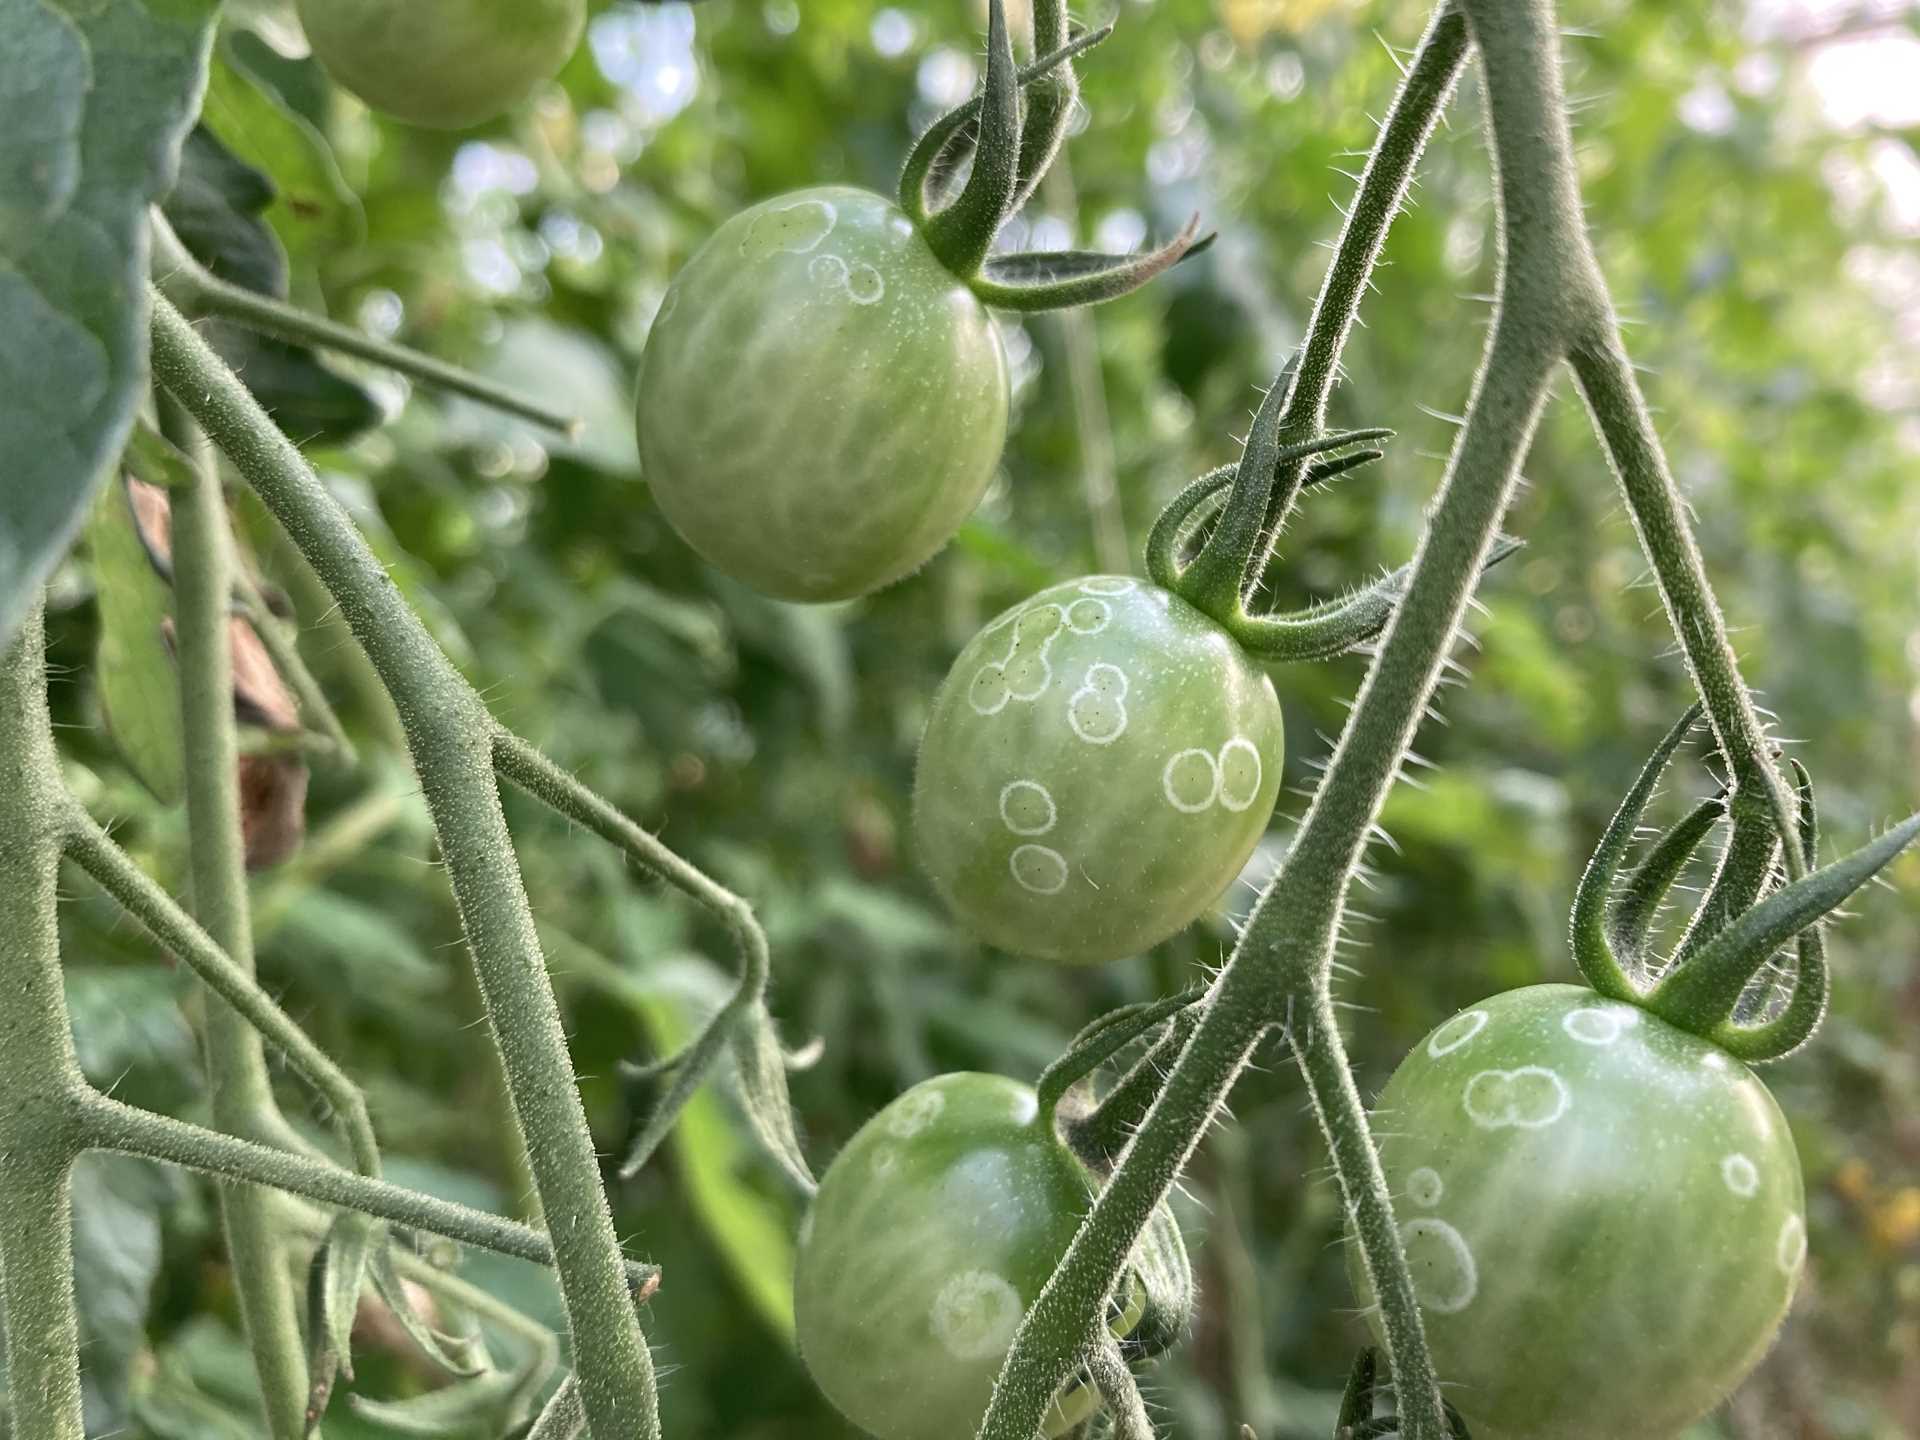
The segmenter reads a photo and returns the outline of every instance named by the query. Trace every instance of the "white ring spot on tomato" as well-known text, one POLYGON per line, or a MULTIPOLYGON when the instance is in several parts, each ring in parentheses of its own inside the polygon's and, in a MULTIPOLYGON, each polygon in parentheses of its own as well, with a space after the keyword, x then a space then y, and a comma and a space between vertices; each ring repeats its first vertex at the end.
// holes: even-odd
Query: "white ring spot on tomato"
POLYGON ((1638 1023, 1639 1013, 1633 1006, 1617 1007, 1587 1007, 1571 1011, 1562 1018, 1562 1028, 1573 1039, 1593 1046, 1610 1046, 1628 1029, 1638 1023))
POLYGON ((1460 1231, 1445 1221, 1431 1217, 1420 1217, 1403 1223, 1400 1231, 1418 1302, 1425 1308, 1443 1314, 1456 1314, 1470 1305, 1478 1291, 1477 1266, 1471 1251, 1460 1231))
POLYGON ((1012 700, 1028 702, 1038 699, 1050 685, 1053 673, 1049 653, 1066 622, 1062 607, 1049 603, 1018 613, 1013 619, 1013 635, 1005 658, 980 667, 969 686, 968 701, 974 712, 985 717, 997 714, 1012 700))
POLYGON ((1546 1066, 1530 1065, 1507 1070, 1493 1069, 1476 1073, 1468 1082, 1461 1096, 1467 1114, 1478 1127, 1491 1130, 1511 1127, 1533 1129, 1548 1127, 1558 1121, 1570 1106, 1570 1092, 1558 1073, 1546 1066))
POLYGON ((884 1176, 891 1173, 898 1163, 898 1152, 890 1146, 880 1146, 875 1149, 870 1162, 870 1170, 877 1176, 884 1176))
POLYGON ((1051 792, 1040 782, 1026 779, 1010 781, 1002 788, 999 798, 999 813, 1006 828, 1016 835, 1027 836, 1043 835, 1053 828, 1057 819, 1057 810, 1051 792))
POLYGON ((803 254, 812 251, 832 232, 838 219, 838 212, 829 201, 807 198, 792 205, 766 211, 751 223, 740 244, 741 253, 752 258, 762 258, 779 251, 794 254, 803 254))
POLYGON ((1025 1310, 1018 1292, 1004 1277, 989 1271, 973 1270, 956 1273, 943 1284, 933 1301, 929 1318, 934 1335, 945 1350, 957 1360, 981 1360, 1004 1352, 1011 1343, 1025 1310))
POLYGON ((1738 1153, 1731 1153, 1722 1158, 1720 1167, 1723 1180, 1728 1190, 1742 1198, 1751 1198, 1757 1193, 1760 1179, 1758 1169, 1748 1156, 1738 1153))
POLYGON ((1247 810, 1258 796, 1262 780, 1262 761, 1257 747, 1245 737, 1235 736, 1222 747, 1217 763, 1219 801, 1227 810, 1238 813, 1247 810))
POLYGON ((1009 870, 1014 880, 1031 893, 1046 895, 1059 893, 1065 887, 1069 872, 1064 856, 1050 847, 1029 843, 1018 846, 1009 857, 1009 870))
POLYGON ((1184 813, 1199 813, 1211 808, 1219 792, 1220 774, 1215 758, 1204 749, 1190 748, 1178 751, 1170 757, 1163 771, 1163 792, 1170 805, 1184 813))
POLYGON ((879 271, 872 266, 863 262, 854 262, 848 269, 848 273, 843 283, 848 296, 856 305, 869 306, 877 303, 885 296, 885 282, 879 271))
POLYGON ((1782 1227, 1776 1247, 1776 1261, 1781 1271, 1790 1277, 1795 1275, 1804 1261, 1807 1250, 1807 1238, 1804 1218, 1796 1214, 1788 1217, 1782 1227))
POLYGON ((939 1090, 923 1087, 908 1092, 888 1108, 885 1124, 888 1132, 901 1139, 910 1139, 923 1131, 938 1118, 945 1105, 945 1097, 939 1090))
POLYGON ((1427 1048, 1430 1057, 1438 1059, 1459 1049, 1478 1035, 1488 1022, 1489 1017, 1486 1011, 1476 1009, 1458 1015, 1437 1028, 1428 1039, 1427 1048))
POLYGON ((1430 1208, 1439 1203, 1444 1193, 1444 1183, 1436 1170, 1423 1166, 1411 1171, 1406 1180, 1406 1196, 1415 1204, 1424 1208, 1430 1208))
POLYGON ((1130 577, 1108 576, 1096 576, 1081 582, 1077 588, 1084 594, 1112 597, 1127 594, 1138 588, 1138 581, 1130 577))
POLYGON ((1112 609, 1104 600, 1088 598, 1075 601, 1066 609, 1066 622, 1075 634, 1086 636, 1098 635, 1107 628, 1111 620, 1112 609))
POLYGON ((1102 661, 1090 665, 1080 687, 1069 697, 1068 708, 1069 723, 1075 735, 1089 744, 1104 745, 1114 742, 1125 732, 1129 721, 1125 701, 1130 688, 1129 678, 1118 666, 1102 661))

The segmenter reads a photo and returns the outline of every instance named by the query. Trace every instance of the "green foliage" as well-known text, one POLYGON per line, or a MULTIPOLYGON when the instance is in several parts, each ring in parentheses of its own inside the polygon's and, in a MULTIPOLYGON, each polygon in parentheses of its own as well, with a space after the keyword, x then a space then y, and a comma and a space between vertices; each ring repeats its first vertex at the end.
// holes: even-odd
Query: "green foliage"
MULTIPOLYGON (((756 905, 771 937, 778 1030, 826 1045, 789 1083, 815 1168, 901 1089, 947 1069, 1036 1076, 1092 1013, 1173 993, 1219 960, 1252 892, 1238 886, 1197 929, 1110 968, 1064 974, 991 955, 954 932, 906 841, 914 750, 940 677, 983 621, 1042 586, 1099 567, 1065 328, 1053 316, 1005 319, 1017 421, 999 477, 957 543, 913 579, 843 609, 792 609, 714 577, 674 536, 636 472, 628 395, 667 277, 735 209, 809 182, 888 187, 916 129, 961 96, 982 16, 951 2, 881 15, 854 0, 708 0, 696 7, 603 8, 554 91, 484 131, 454 139, 329 106, 312 62, 281 59, 237 18, 217 50, 205 123, 276 188, 265 210, 298 298, 565 404, 588 423, 568 441, 423 392, 386 427, 314 454, 408 597, 501 716, 756 905)), ((1823 175, 1911 138, 1834 134, 1796 116, 1800 61, 1786 42, 1741 39, 1739 10, 1612 7, 1570 46, 1590 217, 1714 575, 1747 667, 1819 779, 1832 859, 1913 805, 1910 652, 1920 506, 1900 417, 1862 385, 1863 372, 1902 354, 1876 274, 1902 242, 1874 212, 1837 213, 1823 175), (1724 131, 1676 124, 1681 100, 1704 85, 1732 110, 1724 131), (1751 52, 1785 77, 1749 94, 1731 78, 1751 52)), ((1122 518, 1137 562, 1148 521, 1191 478, 1231 458, 1262 386, 1300 337, 1349 164, 1396 72, 1374 35, 1410 40, 1419 9, 1162 1, 1124 10, 1081 82, 1091 119, 1023 223, 1054 249, 1170 233, 1196 208, 1221 235, 1213 250, 1097 314, 1097 351, 1122 518)), ((1689 697, 1637 547, 1575 405, 1550 410, 1507 527, 1529 546, 1486 580, 1472 679, 1417 742, 1426 761, 1389 799, 1359 955, 1351 1045, 1369 1094, 1436 1017, 1494 990, 1572 975, 1562 920, 1582 862, 1655 735, 1689 697)), ((434 850, 368 669, 311 575, 243 508, 252 553, 302 616, 301 647, 368 761, 314 772, 307 852, 258 887, 260 968, 270 988, 366 1089, 382 1143, 492 1209, 524 1205, 528 1187, 434 850)), ((1704 1436, 1751 1437, 1780 1414, 1841 1440, 1881 1440, 1920 1428, 1900 1381, 1917 1354, 1910 1115, 1920 863, 1908 855, 1832 943, 1833 1015, 1820 1043, 1769 1075, 1803 1151, 1815 1277, 1772 1360, 1704 1436)), ((1195 1335, 1150 1382, 1174 1434, 1326 1435, 1360 1324, 1345 1320, 1339 1209, 1293 1072, 1252 1070, 1234 1096, 1240 1130, 1202 1146, 1181 1209, 1201 1282, 1195 1335)), ((1379 464, 1315 495, 1269 579, 1276 609, 1322 601, 1410 553, 1478 348, 1493 261, 1484 148, 1461 103, 1391 238, 1330 421, 1399 432, 1379 464)), ((673 1365, 671 1434, 764 1438, 848 1435, 781 1343, 794 1194, 725 1092, 697 1095, 655 1162, 611 1192, 629 1252, 669 1262, 648 1334, 673 1365)), ((619 1077, 619 1060, 664 1058, 688 1038, 731 952, 727 934, 594 840, 507 798, 601 1152, 620 1155, 658 1094, 619 1077)), ((250 1435, 256 1401, 218 1238, 199 1183, 109 1195, 128 1237, 81 1259, 90 1385, 140 1435, 250 1435)), ((35 344, 33 403, 107 393, 72 429, 93 464, 44 463, 17 385, 0 386, 12 470, 0 515, 38 538, 18 569, 0 556, 0 617, 8 621, 86 509, 71 480, 102 472, 133 414, 133 327, 44 278, 63 315, 0 327, 35 344), (59 339, 79 325, 104 337, 110 392, 77 384, 59 339)), ((146 939, 85 885, 61 915, 81 1058, 98 1083, 167 1113, 198 1113, 188 987, 159 974, 146 939)), ((69 775, 90 807, 177 891, 185 857, 182 817, 137 784, 97 652, 114 628, 115 562, 96 537, 54 591, 54 698, 69 775)), ((44 28, 56 106, 1 132, 0 249, 29 233, 22 155, 42 155, 49 112, 104 134, 130 79, 82 93, 58 43, 68 11, 14 0, 0 29, 44 28)), ((1291 735, 1286 784, 1310 786, 1362 669, 1349 659, 1273 670, 1291 735)), ((361 1354, 357 1391, 402 1400, 445 1383, 402 1339, 361 1354)), ((461 1271, 557 1325, 545 1284, 516 1262, 471 1262, 461 1271)), ((1270 872, 1300 807, 1286 798, 1249 876, 1270 872)), ((127 210, 111 272, 138 285, 127 210)), ((336 1406, 328 1435, 391 1434, 336 1406)), ((1696 784, 1655 805, 1671 821, 1707 792, 1696 784)), ((48 172, 84 197, 93 164, 48 172)), ((383 400, 406 393, 388 375, 354 371, 383 400)), ((152 51, 190 72, 193 44, 152 51)))

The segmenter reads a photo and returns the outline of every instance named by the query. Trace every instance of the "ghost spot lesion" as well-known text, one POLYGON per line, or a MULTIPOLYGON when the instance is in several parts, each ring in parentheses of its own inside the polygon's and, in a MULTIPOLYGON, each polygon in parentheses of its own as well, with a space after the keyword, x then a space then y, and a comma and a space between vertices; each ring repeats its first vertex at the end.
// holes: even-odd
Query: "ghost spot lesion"
POLYGON ((1720 1162, 1721 1176, 1727 1189, 1739 1198, 1751 1198, 1758 1192, 1760 1177, 1756 1165, 1747 1155, 1739 1153, 1729 1153, 1720 1162))
POLYGON ((1109 576, 1096 576, 1080 582, 1077 587, 1083 594, 1095 596, 1114 597, 1130 593, 1138 588, 1139 582, 1131 577, 1109 576))
POLYGON ((1009 871, 1015 882, 1031 893, 1042 895, 1056 894, 1065 888, 1070 873, 1064 855, 1048 846, 1028 842, 1017 847, 1009 857, 1009 871))
POLYGON ((837 211, 830 202, 811 198, 762 212, 749 224, 740 244, 740 253, 750 258, 763 258, 777 253, 804 254, 813 251, 833 230, 837 222, 837 211))
POLYGON ((987 662, 976 671, 969 684, 968 704, 980 716, 996 715, 1012 701, 1030 702, 1039 698, 1052 682, 1053 671, 1049 653, 1066 625, 1065 613, 1060 606, 1046 603, 1018 613, 1011 622, 1013 631, 1007 652, 1000 660, 987 662))
POLYGON ((1621 1005, 1613 1007, 1585 1007, 1571 1011, 1562 1018, 1562 1028, 1569 1037, 1586 1044, 1600 1047, 1611 1046, 1630 1028, 1639 1023, 1639 1011, 1633 1006, 1621 1005))
POLYGON ((1790 1277, 1797 1274, 1807 1255, 1807 1236, 1804 1218, 1797 1214, 1789 1216, 1783 1224, 1776 1245, 1776 1261, 1779 1269, 1790 1277))
POLYGON ((1456 1314, 1466 1309, 1478 1293, 1477 1263, 1462 1233, 1446 1221, 1433 1217, 1420 1217, 1402 1223, 1400 1233, 1417 1300, 1421 1307, 1440 1314, 1456 1314))
POLYGON ((1444 1195, 1444 1183, 1437 1171, 1430 1167, 1421 1166, 1409 1173, 1405 1183, 1405 1194, 1412 1203, 1423 1208, 1430 1208, 1438 1204, 1444 1195))
POLYGON ((988 1270, 966 1270, 954 1274, 944 1282, 934 1298, 929 1313, 930 1330, 944 1349, 955 1359, 973 1361, 1002 1354, 1011 1343, 1025 1312, 1018 1290, 1002 1276, 988 1270))
POLYGON ((1128 723, 1126 700, 1130 687, 1128 676, 1117 666, 1107 662, 1096 662, 1090 666, 1080 687, 1068 699, 1068 721, 1075 735, 1086 743, 1100 745, 1110 744, 1124 734, 1128 723))
POLYGON ((839 291, 856 304, 871 305, 883 298, 885 293, 884 279, 876 268, 864 262, 849 262, 837 254, 826 253, 815 256, 808 264, 808 273, 810 278, 827 289, 839 291))
POLYGON ((1066 609, 1065 616, 1067 625, 1076 635, 1090 636, 1102 633, 1110 624, 1112 613, 1111 606, 1104 600, 1093 598, 1082 598, 1071 603, 1066 609))
POLYGON ((1489 1022, 1489 1012, 1477 1009, 1465 1012, 1451 1019, 1435 1030, 1428 1039, 1427 1048, 1430 1057, 1438 1059, 1459 1049, 1475 1038, 1489 1022))
POLYGON ((894 1103, 886 1116, 886 1128, 889 1133, 901 1139, 910 1139, 922 1132, 936 1119, 945 1107, 945 1097, 938 1089, 922 1088, 910 1092, 894 1103))
POLYGON ((1018 779, 1003 785, 999 797, 999 813, 1004 826, 1015 835, 1036 836, 1048 833, 1057 823, 1057 805, 1046 786, 1035 780, 1018 779))
POLYGON ((1530 1129, 1544 1128, 1557 1122, 1567 1112, 1572 1098, 1567 1086, 1557 1072, 1545 1066, 1529 1065, 1510 1069, 1491 1069, 1474 1074, 1462 1091, 1462 1107, 1476 1126, 1483 1129, 1519 1128, 1530 1129))
POLYGON ((1198 747, 1184 748, 1171 755, 1162 770, 1162 792, 1171 807, 1189 815, 1204 812, 1217 803, 1232 812, 1243 812, 1251 806, 1259 793, 1263 775, 1260 753, 1251 741, 1238 735, 1225 743, 1217 754, 1198 747))

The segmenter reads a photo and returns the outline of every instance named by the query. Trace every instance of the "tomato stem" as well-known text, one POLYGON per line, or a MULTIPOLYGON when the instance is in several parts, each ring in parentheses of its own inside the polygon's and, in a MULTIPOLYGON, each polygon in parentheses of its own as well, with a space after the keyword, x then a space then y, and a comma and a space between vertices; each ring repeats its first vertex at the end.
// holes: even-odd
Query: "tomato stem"
MULTIPOLYGON (((211 941, 243 976, 252 977, 254 958, 240 814, 230 638, 231 541, 225 503, 212 455, 196 425, 162 397, 162 427, 191 462, 192 480, 172 505, 172 545, 192 901, 195 916, 211 941)), ((252 1186, 227 1184, 218 1192, 244 1329, 259 1377, 269 1432, 278 1440, 303 1440, 307 1430, 308 1378, 299 1302, 285 1258, 278 1197, 252 1186)), ((275 1142, 289 1132, 272 1094, 261 1035, 246 1017, 229 1005, 217 1003, 206 1008, 204 1038, 213 1124, 226 1133, 275 1142)))
POLYGON ((247 479, 325 584, 398 706, 459 909, 522 1136, 538 1141, 526 1148, 542 1211, 554 1236, 556 1267, 591 1425, 606 1434, 658 1437, 658 1403, 652 1363, 628 1295, 623 1262, 524 885, 499 801, 492 750, 496 727, 483 702, 432 639, 344 511, 246 389, 164 297, 151 290, 153 372, 247 479))
POLYGON ((531 399, 516 390, 419 351, 387 341, 212 275, 188 252, 157 208, 149 213, 153 247, 152 272, 155 280, 188 314, 213 317, 275 338, 325 349, 385 367, 413 379, 570 436, 580 429, 579 419, 531 399))

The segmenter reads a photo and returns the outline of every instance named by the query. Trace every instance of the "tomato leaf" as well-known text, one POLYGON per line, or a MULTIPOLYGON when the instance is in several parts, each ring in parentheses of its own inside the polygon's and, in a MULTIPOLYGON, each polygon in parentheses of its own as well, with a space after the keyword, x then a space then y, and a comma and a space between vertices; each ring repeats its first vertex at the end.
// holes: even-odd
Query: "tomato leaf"
POLYGON ((183 792, 181 706, 177 674, 163 633, 171 608, 171 588, 157 571, 137 529, 127 484, 111 484, 93 505, 88 532, 99 622, 96 668, 98 692, 110 734, 133 775, 163 804, 177 804, 183 792))
POLYGON ((36 0, 0 0, 0 266, 0 332, 8 339, 0 370, 0 447, 8 454, 9 482, 0 489, 0 646, 6 645, 28 606, 81 527, 89 502, 123 447, 146 381, 148 206, 171 186, 182 142, 205 78, 214 0, 105 0, 69 8, 36 0))

